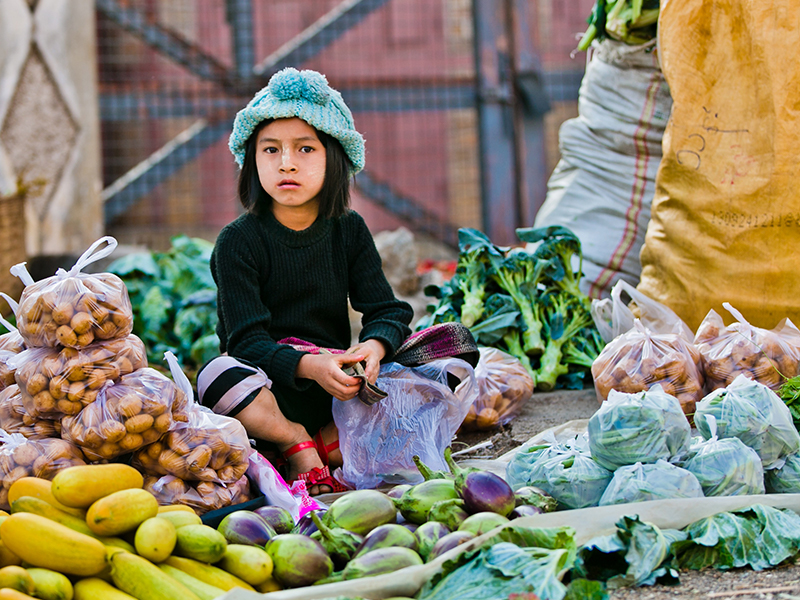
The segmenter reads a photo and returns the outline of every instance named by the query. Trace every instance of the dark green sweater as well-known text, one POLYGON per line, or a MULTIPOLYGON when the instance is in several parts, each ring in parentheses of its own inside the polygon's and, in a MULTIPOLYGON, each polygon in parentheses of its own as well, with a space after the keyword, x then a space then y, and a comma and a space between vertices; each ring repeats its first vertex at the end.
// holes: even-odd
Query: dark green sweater
POLYGON ((211 270, 218 287, 218 332, 222 351, 260 366, 273 381, 273 389, 287 418, 300 415, 300 411, 287 408, 286 404, 297 401, 296 391, 319 395, 319 386, 309 380, 295 379, 297 365, 303 353, 275 341, 288 337, 296 337, 324 347, 346 349, 351 343, 348 297, 354 309, 363 314, 359 340, 378 339, 386 345, 388 359, 410 334, 409 324, 413 315, 410 305, 396 298, 382 271, 381 260, 369 231, 361 216, 352 211, 337 220, 319 219, 304 231, 294 231, 280 224, 271 213, 260 216, 244 214, 221 230, 211 260, 211 270), (296 398, 280 398, 287 393, 296 398))

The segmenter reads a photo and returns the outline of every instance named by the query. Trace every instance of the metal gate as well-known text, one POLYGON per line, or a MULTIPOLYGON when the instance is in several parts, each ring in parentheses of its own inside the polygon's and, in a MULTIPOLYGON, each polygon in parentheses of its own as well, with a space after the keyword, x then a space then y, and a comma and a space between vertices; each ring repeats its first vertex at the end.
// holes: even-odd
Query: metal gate
MULTIPOLYGON (((286 66, 319 69, 341 91, 367 141, 367 168, 356 177, 353 204, 374 230, 403 227, 454 246, 458 226, 479 227, 498 243, 515 243, 514 227, 530 225, 543 197, 550 167, 545 116, 555 102, 575 102, 583 65, 543 67, 534 29, 541 29, 542 7, 564 4, 557 0, 96 0, 101 120, 102 124, 105 216, 108 231, 122 241, 162 248, 173 234, 186 233, 214 240, 220 228, 240 213, 235 198, 237 169, 226 147, 234 115, 276 71, 286 66)), ((581 0, 568 16, 570 32, 579 31, 592 0, 581 0)))

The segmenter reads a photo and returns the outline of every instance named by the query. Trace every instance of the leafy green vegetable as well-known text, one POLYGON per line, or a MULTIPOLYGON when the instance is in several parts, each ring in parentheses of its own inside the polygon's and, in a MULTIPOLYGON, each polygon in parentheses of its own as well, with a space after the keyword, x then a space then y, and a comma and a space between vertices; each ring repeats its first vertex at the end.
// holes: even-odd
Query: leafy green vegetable
POLYGON ((577 46, 577 51, 586 51, 594 39, 612 38, 633 45, 644 44, 656 37, 659 12, 659 0, 597 0, 587 21, 589 25, 577 46))
POLYGON ((542 600, 562 600, 566 594, 566 588, 559 578, 561 572, 571 567, 569 551, 561 549, 522 548, 512 543, 501 542, 482 550, 468 562, 452 571, 432 586, 428 582, 418 596, 418 600, 507 600, 511 594, 535 594, 542 600))
POLYGON ((134 312, 134 333, 142 339, 147 349, 149 362, 161 365, 165 351, 172 351, 189 375, 205 362, 219 353, 219 341, 215 331, 217 323, 216 300, 216 288, 209 265, 213 244, 205 240, 178 235, 171 240, 171 248, 165 252, 147 252, 128 255, 113 262, 108 269, 122 278, 128 290, 134 312))
MULTIPOLYGON (((690 457, 683 463, 684 467, 695 475, 700 483, 706 496, 725 496, 759 494, 765 492, 765 477, 760 458, 756 452, 737 438, 718 439, 716 435, 690 447, 690 457)), ((715 424, 710 431, 716 432, 715 424)))
POLYGON ((613 471, 619 467, 639 462, 646 463, 683 457, 688 452, 691 435, 691 430, 678 400, 663 391, 659 385, 655 385, 650 390, 632 394, 612 391, 607 399, 589 420, 588 431, 591 454, 599 464, 613 471))
POLYGON ((638 516, 625 516, 616 523, 617 531, 613 534, 593 539, 579 549, 574 571, 576 575, 590 579, 604 581, 609 589, 647 585, 653 585, 658 579, 663 583, 677 583, 679 574, 668 564, 672 544, 687 537, 685 533, 674 530, 662 530, 652 524, 640 521, 638 516))
POLYGON ((620 467, 614 473, 612 479, 600 500, 599 506, 676 498, 703 497, 703 490, 696 476, 687 470, 663 460, 659 460, 652 464, 637 463, 633 465, 620 467))
POLYGON ((521 241, 530 243, 530 250, 517 247, 510 249, 494 245, 484 233, 467 227, 459 230, 459 258, 454 276, 442 285, 426 287, 424 292, 438 301, 428 306, 428 314, 417 322, 415 329, 419 330, 438 323, 460 321, 468 327, 481 345, 495 347, 518 358, 531 375, 538 389, 549 390, 557 387, 582 388, 593 362, 604 346, 591 318, 589 298, 580 291, 582 255, 579 239, 566 227, 520 228, 516 231, 521 241))
POLYGON ((602 582, 598 581, 591 581, 587 579, 579 578, 581 579, 574 579, 569 583, 564 600, 608 600, 609 597, 602 582))
POLYGON ((761 570, 775 566, 800 552, 800 516, 786 508, 782 510, 763 505, 754 505, 745 509, 717 514, 694 523, 685 529, 688 539, 673 543, 672 549, 681 567, 697 570, 712 566, 722 570, 748 566, 755 570, 761 570))
POLYGON ((502 257, 502 252, 482 232, 468 228, 463 228, 458 231, 459 247, 460 252, 456 267, 455 280, 464 297, 464 301, 461 313, 461 322, 468 327, 472 327, 482 315, 484 308, 484 300, 486 293, 486 272, 490 264, 489 259, 493 256, 502 257))
POLYGON ((510 462, 507 468, 507 478, 514 489, 527 485, 538 487, 556 499, 561 507, 570 509, 597 506, 612 477, 612 472, 601 466, 587 453, 557 445, 553 445, 538 454, 526 473, 516 465, 512 469, 518 469, 516 477, 509 479, 508 470, 512 468, 510 462))
POLYGON ((800 437, 787 407, 774 392, 764 385, 740 375, 729 386, 714 391, 697 404, 695 415, 695 421, 697 428, 704 438, 709 439, 712 435, 705 415, 712 415, 716 420, 718 435, 721 439, 735 436, 758 453, 766 470, 785 457, 800 450, 800 437))
POLYGON ((764 482, 767 493, 800 493, 800 455, 796 454, 792 454, 786 458, 784 465, 778 468, 768 470, 764 474, 764 482))

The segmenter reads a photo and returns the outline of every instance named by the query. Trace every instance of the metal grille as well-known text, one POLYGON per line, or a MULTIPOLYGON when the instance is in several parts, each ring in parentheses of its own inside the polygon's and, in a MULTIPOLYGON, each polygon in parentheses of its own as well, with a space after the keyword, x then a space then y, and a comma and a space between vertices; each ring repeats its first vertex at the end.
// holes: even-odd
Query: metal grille
MULTIPOLYGON (((354 114, 357 127, 367 140, 367 167, 356 179, 353 204, 374 231, 402 226, 452 245, 458 226, 485 227, 503 192, 488 191, 482 177, 497 157, 481 131, 483 102, 493 102, 491 93, 480 86, 480 57, 494 50, 486 37, 478 0, 96 0, 105 211, 108 231, 122 242, 165 248, 172 236, 182 232, 214 240, 220 228, 240 214, 235 196, 237 168, 226 146, 234 114, 284 65, 319 70, 340 91, 354 114)), ((497 5, 524 18, 525 43, 539 53, 540 95, 549 112, 540 114, 544 145, 533 150, 543 166, 535 184, 540 191, 557 158, 557 126, 573 113, 584 62, 568 58, 594 0, 496 0, 497 5)), ((517 215, 517 226, 531 225, 532 211, 517 215)), ((514 104, 518 86, 512 85, 512 98, 499 101, 506 107, 514 104)), ((500 27, 506 27, 509 20, 491 13, 500 27)))

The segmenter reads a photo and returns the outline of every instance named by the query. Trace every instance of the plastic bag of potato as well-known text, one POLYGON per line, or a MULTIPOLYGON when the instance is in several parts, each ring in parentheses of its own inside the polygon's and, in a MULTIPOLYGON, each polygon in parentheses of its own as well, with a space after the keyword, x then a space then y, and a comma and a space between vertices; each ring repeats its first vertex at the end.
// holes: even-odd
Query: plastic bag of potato
POLYGON ((10 364, 16 368, 15 373, 28 413, 34 417, 59 418, 65 415, 75 415, 84 407, 95 401, 99 392, 108 382, 115 383, 122 377, 147 366, 146 350, 142 341, 132 334, 125 337, 93 344, 81 349, 68 348, 30 348, 19 354, 10 364))
POLYGON ((632 329, 616 338, 605 347, 591 367, 598 401, 603 402, 611 390, 630 394, 648 390, 659 383, 665 393, 677 397, 685 414, 690 415, 694 414, 696 403, 702 398, 703 377, 700 365, 700 355, 697 349, 679 333, 653 333, 636 320, 632 329))
POLYGON ((240 479, 247 470, 251 448, 246 430, 239 420, 217 414, 197 404, 188 413, 188 422, 178 426, 159 441, 143 448, 134 455, 132 465, 149 475, 172 475, 186 481, 200 481, 231 484, 240 479))
POLYGON ((38 439, 56 437, 60 437, 61 425, 60 421, 54 420, 41 419, 31 415, 26 409, 18 386, 14 384, 0 391, 0 429, 8 433, 18 433, 29 439, 38 439))
MULTIPOLYGON (((118 276, 111 273, 87 274, 80 272, 90 264, 110 254, 117 246, 116 239, 107 236, 96 241, 79 259, 70 271, 59 270, 54 276, 35 282, 29 280, 21 295, 17 319, 20 333, 28 347, 55 347, 59 345, 74 348, 83 348, 98 340, 108 340, 127 336, 131 333, 133 325, 132 307, 125 284, 118 276), (102 243, 108 244, 105 248, 98 250, 102 243)), ((20 275, 20 269, 16 269, 15 273, 20 275)))
POLYGON ((725 327, 721 316, 713 310, 708 313, 697 330, 695 343, 702 357, 702 366, 705 376, 705 388, 707 393, 728 386, 741 374, 776 391, 786 378, 791 378, 800 374, 800 331, 789 319, 784 319, 772 330, 755 327, 745 320, 742 314, 727 303, 722 304, 737 321, 725 327))
POLYGON ((10 434, 0 433, 0 440, 4 443, 0 450, 0 480, 2 480, 2 489, 0 489, 0 509, 9 510, 8 495, 8 490, 15 481, 24 477, 37 477, 50 480, 60 471, 68 467, 86 464, 85 458, 79 447, 63 439, 53 438, 37 440, 29 440, 19 434, 10 434))
POLYGON ((493 347, 481 347, 479 360, 475 370, 475 374, 479 389, 478 399, 471 406, 461 427, 466 431, 473 430, 488 430, 507 424, 519 414, 523 405, 533 395, 534 385, 533 380, 521 362, 516 358, 493 347))
POLYGON ((252 499, 249 481, 245 475, 227 486, 211 482, 187 482, 170 474, 160 477, 146 476, 144 480, 144 489, 152 493, 161 505, 180 504, 190 506, 199 515, 228 506, 239 504, 252 499))
POLYGON ((144 368, 124 376, 116 384, 108 384, 100 390, 95 401, 88 405, 75 416, 65 417, 62 421, 62 437, 77 444, 91 461, 111 460, 123 454, 135 451, 158 440, 176 425, 174 405, 183 401, 183 396, 171 380, 152 368, 144 368))

